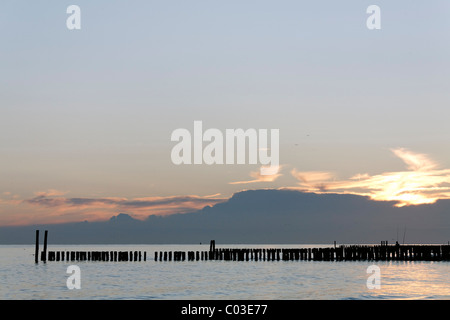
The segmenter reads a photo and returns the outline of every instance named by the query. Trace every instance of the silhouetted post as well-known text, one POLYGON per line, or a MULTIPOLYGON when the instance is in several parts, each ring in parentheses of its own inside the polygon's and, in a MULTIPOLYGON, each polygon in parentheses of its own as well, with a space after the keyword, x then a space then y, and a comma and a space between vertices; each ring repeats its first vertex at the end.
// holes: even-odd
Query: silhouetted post
POLYGON ((45 262, 46 262, 47 258, 47 246, 48 232, 49 231, 45 230, 44 239, 44 246, 43 255, 41 260, 45 262))
POLYGON ((210 252, 214 252, 215 250, 215 240, 211 240, 210 243, 210 252))
POLYGON ((38 263, 39 259, 39 230, 36 230, 36 234, 35 247, 35 263, 38 263))

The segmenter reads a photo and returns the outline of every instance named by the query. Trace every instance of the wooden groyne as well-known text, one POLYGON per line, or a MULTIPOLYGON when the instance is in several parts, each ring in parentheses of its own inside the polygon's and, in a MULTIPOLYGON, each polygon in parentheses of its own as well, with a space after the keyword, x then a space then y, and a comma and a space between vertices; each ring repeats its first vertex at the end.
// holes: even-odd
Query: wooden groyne
MULTIPOLYGON (((272 261, 450 261, 450 244, 444 245, 401 245, 397 243, 390 246, 386 241, 382 241, 380 245, 344 245, 336 246, 336 241, 333 247, 309 248, 216 248, 214 240, 211 240, 209 251, 154 251, 154 261, 272 261)), ((47 252, 48 231, 45 231, 44 248, 40 255, 40 260, 44 262, 51 261, 109 261, 113 262, 128 261, 147 261, 147 253, 139 251, 70 251, 64 250, 47 252)), ((35 263, 39 262, 39 230, 36 230, 35 263)))
POLYGON ((146 252, 136 251, 72 251, 48 251, 48 261, 116 261, 146 261, 146 252))
MULTIPOLYGON (((64 250, 56 251, 47 251, 48 231, 45 229, 44 242, 44 247, 40 254, 40 261, 44 262, 51 261, 109 261, 113 262, 128 261, 147 261, 147 253, 140 251, 68 251, 64 250)), ((35 263, 39 263, 39 230, 36 230, 35 257, 35 263)))
POLYGON ((177 251, 172 252, 163 251, 155 252, 154 257, 154 261, 200 261, 214 260, 235 261, 450 261, 450 245, 353 245, 343 246, 338 247, 322 248, 282 248, 264 249, 254 248, 244 249, 246 248, 216 249, 213 251, 187 251, 189 252, 177 251))

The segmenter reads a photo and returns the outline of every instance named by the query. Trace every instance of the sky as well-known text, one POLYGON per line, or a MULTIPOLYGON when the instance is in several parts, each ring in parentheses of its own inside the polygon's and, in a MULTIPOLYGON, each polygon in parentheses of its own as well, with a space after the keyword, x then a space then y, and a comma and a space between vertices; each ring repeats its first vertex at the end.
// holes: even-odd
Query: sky
POLYGON ((449 103, 450 47, 450 4, 447 0, 419 1, 330 1, 233 1, 81 1, 41 1, 3 0, 0 8, 0 225, 101 220, 123 212, 139 218, 149 215, 191 211, 226 200, 234 193, 245 189, 288 188, 311 192, 331 192, 361 194, 376 200, 397 200, 399 206, 424 204, 450 197, 449 103), (193 131, 194 121, 202 121, 204 129, 215 128, 223 132, 232 128, 279 129, 279 171, 271 176, 261 176, 259 164, 176 165, 171 161, 172 132, 180 127, 193 131), (66 7, 74 4, 81 8, 81 30, 68 30, 66 7), (381 30, 368 30, 366 23, 369 16, 365 9, 374 4, 380 7, 381 30))

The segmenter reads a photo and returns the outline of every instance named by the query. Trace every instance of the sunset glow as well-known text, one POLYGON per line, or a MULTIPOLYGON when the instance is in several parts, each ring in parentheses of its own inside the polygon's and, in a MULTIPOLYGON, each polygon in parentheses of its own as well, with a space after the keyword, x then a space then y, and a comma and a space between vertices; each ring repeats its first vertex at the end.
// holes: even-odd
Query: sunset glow
POLYGON ((371 176, 367 174, 358 174, 347 180, 334 180, 335 175, 328 172, 299 172, 294 169, 290 173, 299 180, 299 189, 305 191, 312 192, 335 193, 349 193, 358 195, 369 196, 371 199, 379 201, 397 201, 396 206, 417 205, 434 203, 440 199, 450 199, 450 169, 439 169, 437 164, 426 155, 415 153, 405 149, 401 148, 392 150, 395 156, 404 161, 407 166, 408 171, 392 172, 387 172, 380 174, 371 176))

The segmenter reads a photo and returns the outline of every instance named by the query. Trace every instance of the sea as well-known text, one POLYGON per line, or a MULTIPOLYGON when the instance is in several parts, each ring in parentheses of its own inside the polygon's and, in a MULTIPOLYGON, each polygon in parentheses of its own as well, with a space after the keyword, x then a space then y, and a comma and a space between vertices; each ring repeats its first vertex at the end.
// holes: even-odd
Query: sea
MULTIPOLYGON (((125 262, 97 262, 55 261, 34 263, 34 245, 0 245, 0 299, 5 300, 185 300, 312 300, 425 299, 446 300, 450 298, 450 263, 435 261, 376 261, 183 261, 154 261, 154 251, 209 251, 209 244, 197 245, 49 245, 49 251, 141 251, 147 253, 147 261, 125 262), (73 274, 73 265, 78 266, 79 288, 68 285, 69 279, 73 274)), ((237 245, 216 245, 216 248, 285 248, 330 247, 322 245, 237 245)))

